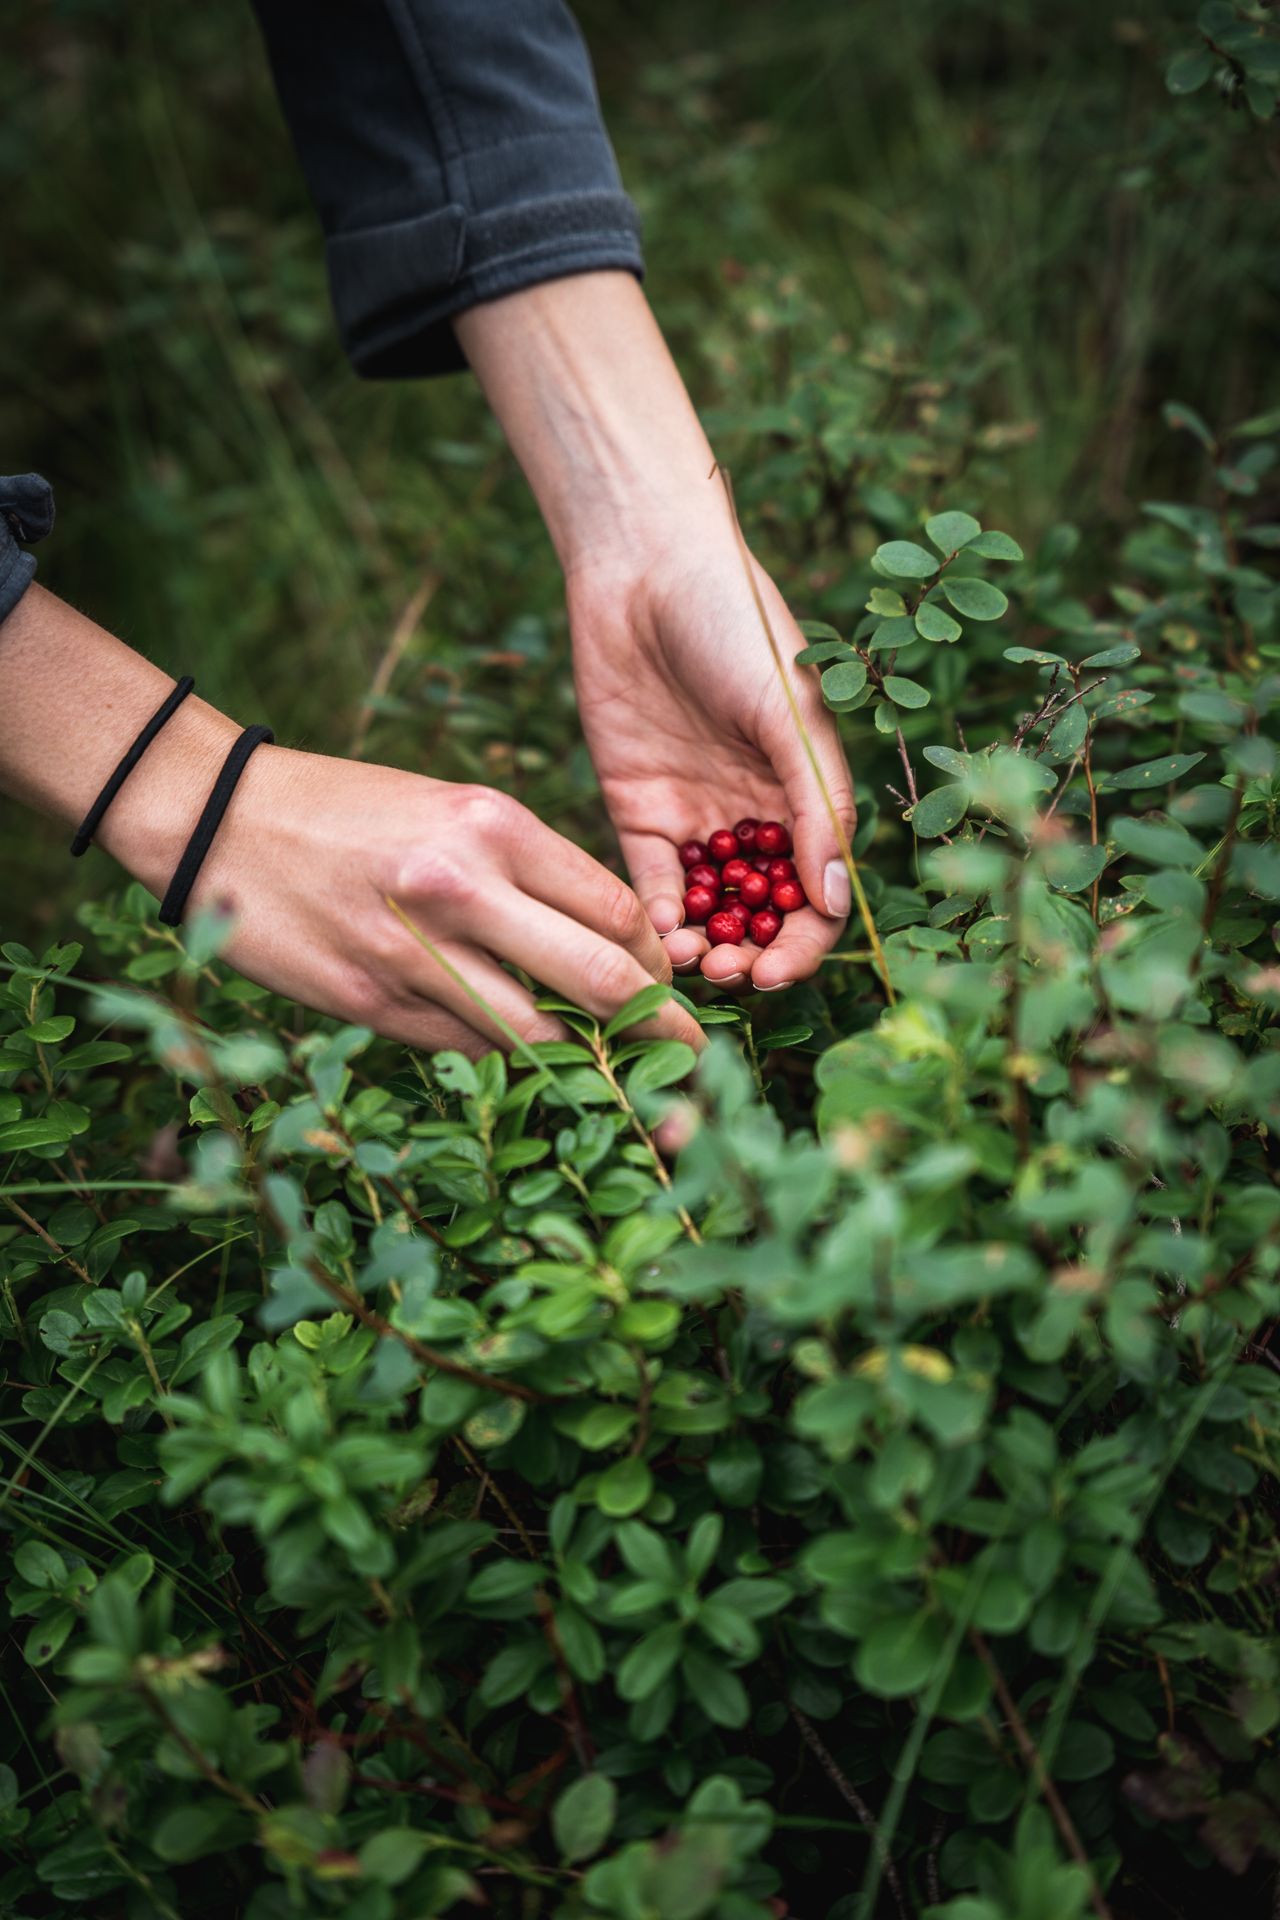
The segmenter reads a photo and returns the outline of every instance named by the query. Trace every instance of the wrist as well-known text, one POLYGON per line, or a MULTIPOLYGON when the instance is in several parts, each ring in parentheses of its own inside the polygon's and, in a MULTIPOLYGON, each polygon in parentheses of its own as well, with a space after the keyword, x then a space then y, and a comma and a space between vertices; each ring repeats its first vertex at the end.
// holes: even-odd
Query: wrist
POLYGON ((674 542, 727 534, 731 530, 721 489, 712 476, 714 455, 639 284, 627 273, 594 273, 549 282, 473 309, 455 322, 460 341, 533 488, 567 578, 585 570, 634 574, 674 542))
POLYGON ((194 696, 188 699, 153 742, 112 803, 97 832, 96 841, 159 898, 164 894, 224 760, 241 731, 236 722, 194 696))

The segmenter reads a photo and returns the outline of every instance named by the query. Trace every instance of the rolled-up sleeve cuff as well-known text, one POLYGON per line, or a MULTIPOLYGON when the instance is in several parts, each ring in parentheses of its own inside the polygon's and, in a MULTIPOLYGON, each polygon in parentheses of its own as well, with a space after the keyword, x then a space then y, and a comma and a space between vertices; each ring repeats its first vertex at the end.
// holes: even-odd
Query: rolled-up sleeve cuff
POLYGON ((36 571, 35 558, 20 546, 18 541, 39 541, 51 530, 54 519, 53 495, 48 483, 37 473, 0 477, 0 622, 4 621, 25 593, 36 571))
POLYGON ((473 306, 552 279, 593 271, 622 269, 643 277, 639 219, 630 197, 618 191, 592 191, 535 198, 476 215, 453 203, 421 216, 332 235, 326 246, 332 298, 346 349, 358 372, 371 378, 424 376, 462 369, 466 363, 449 321, 473 306))

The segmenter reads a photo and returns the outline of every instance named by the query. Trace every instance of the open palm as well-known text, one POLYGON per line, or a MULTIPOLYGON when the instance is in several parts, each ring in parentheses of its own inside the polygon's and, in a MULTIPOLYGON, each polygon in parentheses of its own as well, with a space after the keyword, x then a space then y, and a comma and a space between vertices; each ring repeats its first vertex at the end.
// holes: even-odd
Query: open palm
MULTIPOLYGON (((720 542, 718 551, 688 564, 648 570, 640 582, 578 576, 569 581, 569 604, 579 708, 587 741, 634 886, 665 942, 673 965, 686 970, 700 961, 705 976, 722 984, 778 988, 812 974, 840 934, 849 905, 848 882, 827 807, 803 744, 735 547, 720 542), (788 916, 769 948, 710 947, 700 930, 682 926, 684 879, 676 847, 743 816, 782 819, 791 826, 799 875, 813 906, 788 916)), ((848 769, 813 675, 789 663, 805 642, 771 580, 757 567, 757 580, 830 796, 846 831, 852 832, 854 809, 848 769)))

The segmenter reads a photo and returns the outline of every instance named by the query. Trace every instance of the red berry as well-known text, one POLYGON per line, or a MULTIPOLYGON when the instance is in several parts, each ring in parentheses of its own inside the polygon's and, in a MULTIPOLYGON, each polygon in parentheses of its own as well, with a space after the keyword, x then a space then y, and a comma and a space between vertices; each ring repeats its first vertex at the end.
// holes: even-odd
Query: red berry
POLYGON ((771 881, 793 880, 797 878, 797 870, 793 861, 786 858, 781 857, 768 860, 767 872, 771 881))
POLYGON ((747 924, 751 916, 751 910, 738 898, 725 901, 723 910, 736 916, 744 928, 747 924))
POLYGON ((740 897, 743 904, 753 909, 761 908, 769 902, 771 885, 767 875, 751 869, 740 882, 740 897))
POLYGON ((698 886, 709 887, 718 892, 721 883, 719 871, 711 863, 701 862, 687 870, 686 886, 691 887, 698 886))
POLYGON ((765 947, 776 937, 782 926, 782 917, 776 912, 767 908, 755 913, 750 922, 750 932, 752 941, 758 946, 765 947))
POLYGON ((721 873, 721 882, 725 887, 738 888, 752 870, 748 862, 739 856, 726 861, 721 873))
POLYGON ((744 934, 744 925, 736 913, 725 910, 714 913, 707 922, 707 936, 712 946, 727 944, 741 945, 744 934))
POLYGON ((716 912, 719 905, 720 896, 717 889, 702 885, 696 885, 689 888, 684 895, 684 908, 686 921, 695 925, 704 923, 716 912))
POLYGON ((704 843, 696 840, 690 840, 681 845, 678 851, 678 856, 684 868, 688 870, 707 860, 707 849, 704 843))
POLYGON ((746 817, 735 824, 734 831, 740 849, 745 853, 754 847, 756 831, 759 823, 754 818, 746 817))
POLYGON ((778 911, 783 914, 795 911, 806 905, 806 896, 798 881, 784 880, 773 883, 771 891, 771 904, 778 911))
POLYGON ((791 838, 787 828, 779 822, 764 822, 756 829, 755 846, 759 852, 771 855, 779 855, 789 853, 791 849, 791 838))
MULTIPOLYGON (((715 861, 722 863, 734 857, 738 852, 738 842, 735 834, 730 829, 718 829, 710 834, 706 846, 706 853, 715 861)), ((783 851, 781 846, 774 851, 783 851)))

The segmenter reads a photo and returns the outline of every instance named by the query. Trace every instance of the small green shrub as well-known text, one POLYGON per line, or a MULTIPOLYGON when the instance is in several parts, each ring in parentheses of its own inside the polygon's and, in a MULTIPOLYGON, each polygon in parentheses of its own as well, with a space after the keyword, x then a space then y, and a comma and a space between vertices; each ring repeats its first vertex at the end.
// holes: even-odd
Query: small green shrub
MULTIPOLYGON (((975 516, 983 451, 940 515, 899 434, 872 461, 853 435, 828 510, 849 527, 806 656, 845 723, 861 786, 858 844, 893 992, 854 943, 782 1008, 700 1007, 714 1041, 690 1088, 697 1123, 672 1170, 652 1142, 693 1056, 560 1008, 575 1037, 514 1061, 421 1060, 278 1003, 218 965, 216 925, 169 935, 139 889, 82 915, 116 985, 81 972, 79 946, 9 947, 0 1004, 0 1270, 5 1318, 4 1518, 12 1646, 0 1774, 4 1913, 406 1920, 458 1910, 648 1920, 931 1914, 961 1920, 1266 1910, 1280 1852, 1276 1501, 1280 1062, 1276 1047, 1278 531, 1256 511, 1278 421, 1260 417, 1219 440, 1189 408, 1172 408, 1208 455, 1205 505, 1153 504, 1110 567, 1059 526, 1031 554, 975 516)), ((833 439, 774 421, 775 453, 798 495, 821 486, 833 439)), ((895 371, 864 367, 822 389, 852 416, 895 371)))

